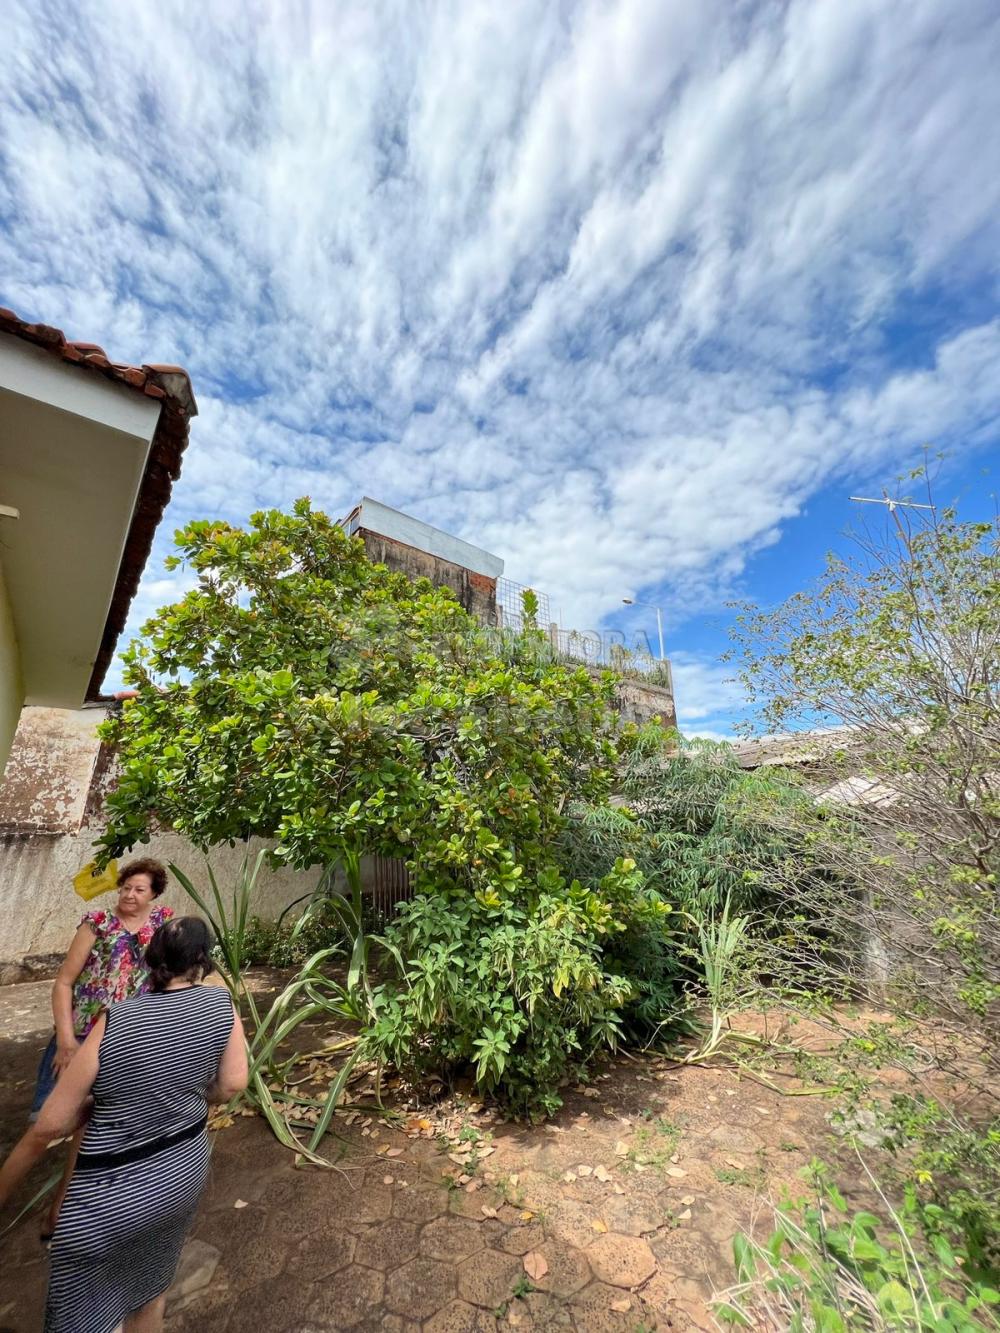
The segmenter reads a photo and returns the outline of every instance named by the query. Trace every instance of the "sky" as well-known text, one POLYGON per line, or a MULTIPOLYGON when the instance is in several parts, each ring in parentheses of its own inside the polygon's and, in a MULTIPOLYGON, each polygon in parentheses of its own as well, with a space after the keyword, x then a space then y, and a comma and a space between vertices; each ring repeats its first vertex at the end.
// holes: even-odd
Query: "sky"
POLYGON ((848 497, 890 485, 930 447, 946 452, 938 493, 975 511, 988 504, 1000 455, 1000 9, 995 0, 485 0, 100 3, 66 8, 46 0, 5 0, 0 62, 0 304, 104 347, 115 361, 181 363, 191 374, 199 405, 186 458, 130 620, 130 632, 186 585, 161 567, 174 529, 192 517, 230 519, 304 495, 337 517, 366 493, 503 556, 509 578, 545 590, 565 627, 655 634, 655 613, 621 606, 625 595, 662 608, 682 728, 725 737, 745 710, 719 654, 733 597, 773 604, 809 581, 857 514, 848 497))

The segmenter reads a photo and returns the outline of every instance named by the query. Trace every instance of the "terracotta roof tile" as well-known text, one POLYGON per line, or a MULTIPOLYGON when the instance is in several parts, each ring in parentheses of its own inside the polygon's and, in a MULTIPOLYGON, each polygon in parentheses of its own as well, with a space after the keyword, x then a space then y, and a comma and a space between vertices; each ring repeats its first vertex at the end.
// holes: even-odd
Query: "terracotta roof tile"
POLYGON ((86 697, 96 699, 122 632, 162 515, 170 498, 173 483, 180 476, 182 456, 187 445, 190 419, 198 413, 189 375, 179 366, 154 364, 138 366, 112 362, 102 347, 93 343, 67 340, 61 329, 20 319, 13 311, 0 307, 0 331, 28 341, 83 371, 97 374, 161 402, 161 409, 121 561, 112 600, 86 697))

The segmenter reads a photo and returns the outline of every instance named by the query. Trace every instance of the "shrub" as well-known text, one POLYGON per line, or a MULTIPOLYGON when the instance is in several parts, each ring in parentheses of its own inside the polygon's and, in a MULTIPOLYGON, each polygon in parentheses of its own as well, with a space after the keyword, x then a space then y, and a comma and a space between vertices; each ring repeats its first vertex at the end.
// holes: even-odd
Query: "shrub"
POLYGON ((648 1002, 650 988, 663 988, 667 967, 657 968, 657 956, 649 952, 640 971, 622 968, 635 940, 648 951, 651 938, 662 942, 664 960, 669 959, 670 909, 644 885, 633 863, 622 860, 595 890, 563 879, 556 871, 541 872, 518 900, 497 893, 422 895, 403 906, 385 936, 406 962, 403 979, 385 984, 376 995, 376 1020, 364 1043, 367 1053, 412 1070, 471 1069, 479 1086, 497 1097, 516 1113, 534 1116, 553 1112, 561 1102, 557 1090, 570 1076, 580 1076, 598 1051, 616 1047, 628 1022, 630 1008, 648 1002))

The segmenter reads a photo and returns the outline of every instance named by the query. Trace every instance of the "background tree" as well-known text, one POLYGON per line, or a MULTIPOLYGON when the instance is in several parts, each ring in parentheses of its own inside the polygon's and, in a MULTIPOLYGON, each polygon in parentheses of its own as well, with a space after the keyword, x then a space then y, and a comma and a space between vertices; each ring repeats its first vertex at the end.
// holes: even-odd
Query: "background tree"
POLYGON ((905 1007, 950 1014, 964 1028, 972 1018, 992 1034, 1000 991, 1000 926, 997 913, 1000 833, 1000 530, 996 522, 962 522, 947 508, 924 519, 897 509, 884 533, 857 537, 851 560, 831 556, 819 584, 770 611, 744 608, 734 631, 743 682, 766 730, 829 726, 842 728, 819 743, 809 777, 813 789, 829 792, 831 825, 822 849, 839 875, 863 885, 865 893, 844 899, 837 909, 857 939, 880 942, 881 981, 905 1007))

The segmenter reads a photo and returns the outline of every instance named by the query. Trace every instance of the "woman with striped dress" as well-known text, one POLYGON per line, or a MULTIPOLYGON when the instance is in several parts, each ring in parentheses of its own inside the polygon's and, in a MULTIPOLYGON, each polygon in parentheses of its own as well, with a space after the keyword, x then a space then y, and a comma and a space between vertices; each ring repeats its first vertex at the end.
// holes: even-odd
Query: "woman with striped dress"
POLYGON ((198 918, 185 916, 162 925, 146 949, 152 991, 115 1004, 96 1023, 32 1125, 0 1170, 0 1206, 53 1139, 87 1125, 53 1240, 44 1333, 156 1333, 161 1329, 166 1296, 207 1178, 209 1149, 206 1127, 208 1101, 226 1101, 247 1085, 247 1059, 242 1027, 226 990, 199 984, 210 968, 208 927, 198 918))

